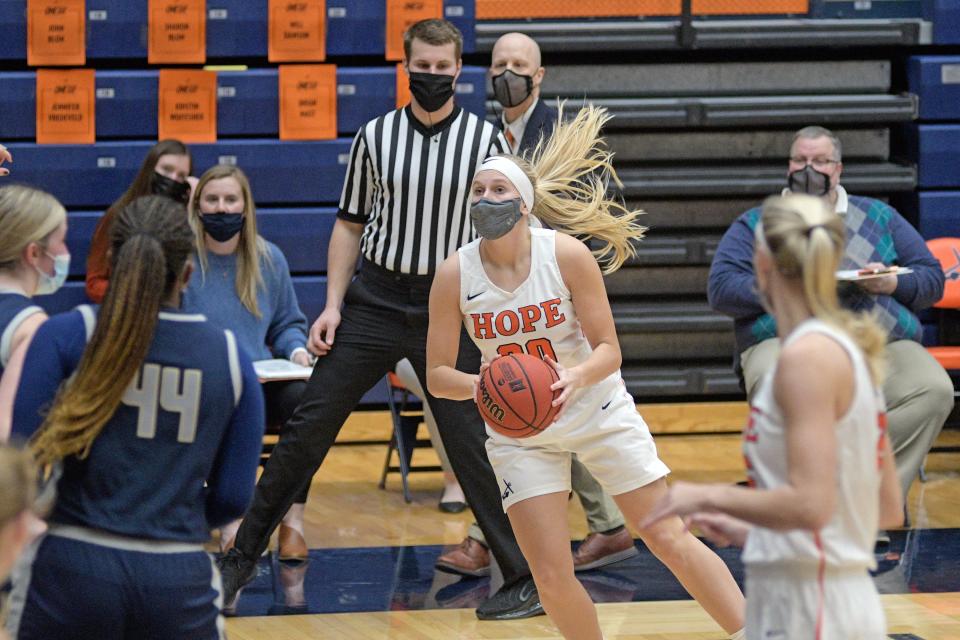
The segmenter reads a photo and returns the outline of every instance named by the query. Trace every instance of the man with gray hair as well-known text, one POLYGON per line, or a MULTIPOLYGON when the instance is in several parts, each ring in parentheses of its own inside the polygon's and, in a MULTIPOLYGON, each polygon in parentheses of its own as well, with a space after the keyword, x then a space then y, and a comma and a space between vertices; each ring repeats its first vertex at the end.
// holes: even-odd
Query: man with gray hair
MULTIPOLYGON (((940 265, 916 230, 890 205, 872 198, 848 194, 840 183, 843 168, 840 141, 829 129, 811 125, 796 132, 790 151, 786 192, 804 193, 825 198, 844 222, 847 230, 846 247, 840 270, 873 270, 875 277, 838 282, 839 301, 847 310, 872 312, 888 332, 887 373, 883 388, 887 409, 887 423, 904 498, 923 463, 953 406, 953 384, 943 368, 920 344, 922 327, 916 313, 933 305, 943 296, 944 276, 940 265), (893 265, 908 268, 913 272, 881 274, 893 265)), ((742 214, 725 233, 718 247, 709 275, 708 298, 712 308, 734 318, 737 368, 750 399, 764 374, 772 369, 780 350, 774 320, 765 310, 757 294, 752 261, 755 228, 761 212, 758 206, 742 214)))

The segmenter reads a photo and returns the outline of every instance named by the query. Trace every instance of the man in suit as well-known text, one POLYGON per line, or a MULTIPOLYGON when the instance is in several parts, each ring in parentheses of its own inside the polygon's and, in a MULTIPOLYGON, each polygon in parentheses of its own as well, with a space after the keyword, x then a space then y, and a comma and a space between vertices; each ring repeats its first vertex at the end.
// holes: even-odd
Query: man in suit
POLYGON ((541 137, 547 138, 552 134, 557 117, 557 111, 539 99, 541 84, 546 71, 541 64, 540 48, 535 41, 525 34, 514 32, 503 35, 496 43, 492 52, 492 60, 489 72, 496 100, 504 108, 497 123, 503 130, 513 154, 520 155, 531 152, 541 137))
MULTIPOLYGON (((541 52, 536 42, 526 34, 513 32, 500 37, 493 48, 491 66, 489 70, 495 98, 503 108, 496 123, 502 128, 512 154, 521 156, 532 152, 541 138, 547 139, 552 134, 558 115, 558 111, 539 99, 541 83, 546 72, 541 63, 541 52)), ((573 490, 577 493, 585 512, 590 533, 574 554, 574 565, 577 572, 601 567, 637 554, 632 537, 626 528, 622 513, 585 467, 574 456, 571 469, 573 490)), ((437 566, 443 570, 470 576, 486 575, 489 571, 489 554, 480 528, 474 523, 461 545, 438 557, 437 566)))

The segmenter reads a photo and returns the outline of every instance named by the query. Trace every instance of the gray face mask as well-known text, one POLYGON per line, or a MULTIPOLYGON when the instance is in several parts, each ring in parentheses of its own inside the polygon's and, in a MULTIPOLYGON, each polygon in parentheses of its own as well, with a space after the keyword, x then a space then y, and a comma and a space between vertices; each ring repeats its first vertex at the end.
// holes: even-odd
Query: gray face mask
POLYGON ((485 199, 480 200, 472 204, 470 212, 472 222, 479 235, 484 239, 495 240, 507 234, 516 224, 522 216, 521 209, 521 198, 497 202, 485 199))
POLYGON ((830 178, 828 175, 816 170, 810 165, 806 165, 803 169, 797 170, 789 174, 788 179, 788 189, 793 193, 803 193, 818 197, 827 195, 830 190, 830 178))

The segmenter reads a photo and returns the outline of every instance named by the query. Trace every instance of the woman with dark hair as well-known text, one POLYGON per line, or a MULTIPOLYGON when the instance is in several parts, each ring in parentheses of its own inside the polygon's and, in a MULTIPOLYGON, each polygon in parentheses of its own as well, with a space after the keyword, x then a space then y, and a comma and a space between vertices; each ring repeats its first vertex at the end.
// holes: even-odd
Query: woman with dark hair
POLYGON ((212 529, 241 516, 251 499, 262 442, 264 420, 262 395, 252 364, 231 331, 217 328, 203 316, 180 311, 181 294, 192 274, 193 235, 183 206, 165 197, 149 196, 135 200, 118 213, 110 228, 110 282, 100 309, 85 305, 49 319, 37 332, 29 348, 14 406, 13 434, 26 439, 39 465, 52 469, 57 491, 47 534, 27 558, 30 567, 16 572, 7 629, 15 638, 223 638, 220 579, 210 555, 203 550, 212 529))
POLYGON ((134 180, 121 197, 113 203, 99 222, 95 230, 87 261, 86 278, 86 291, 89 298, 98 303, 103 300, 109 280, 108 250, 111 224, 117 213, 134 200, 140 197, 153 194, 166 196, 184 205, 188 203, 192 186, 189 177, 192 173, 192 159, 187 147, 178 140, 169 139, 157 142, 148 152, 134 180))

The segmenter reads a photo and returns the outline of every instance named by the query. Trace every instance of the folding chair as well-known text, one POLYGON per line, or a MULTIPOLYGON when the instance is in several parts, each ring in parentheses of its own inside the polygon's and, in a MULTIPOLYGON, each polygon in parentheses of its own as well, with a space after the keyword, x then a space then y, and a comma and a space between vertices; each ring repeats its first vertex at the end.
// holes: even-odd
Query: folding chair
MULTIPOLYGON (((928 351, 944 368, 954 382, 955 409, 948 418, 948 424, 955 421, 958 409, 956 401, 960 395, 957 388, 960 381, 960 333, 958 329, 960 317, 960 238, 947 238, 932 239, 926 242, 928 247, 941 264, 945 278, 944 296, 933 306, 941 311, 938 320, 938 346, 928 347, 928 351)), ((958 447, 935 447, 931 448, 931 452, 953 452, 960 451, 958 447)), ((926 482, 925 464, 920 471, 920 480, 926 482)))
POLYGON ((379 485, 379 489, 385 489, 387 473, 400 472, 405 503, 413 502, 408 485, 408 475, 413 472, 432 472, 443 471, 440 465, 412 465, 411 462, 414 449, 432 446, 429 439, 417 439, 417 433, 419 426, 423 421, 422 405, 402 383, 394 373, 390 372, 387 376, 388 393, 387 398, 392 422, 393 432, 389 441, 384 465, 379 485), (398 465, 391 465, 392 455, 397 452, 398 465))

